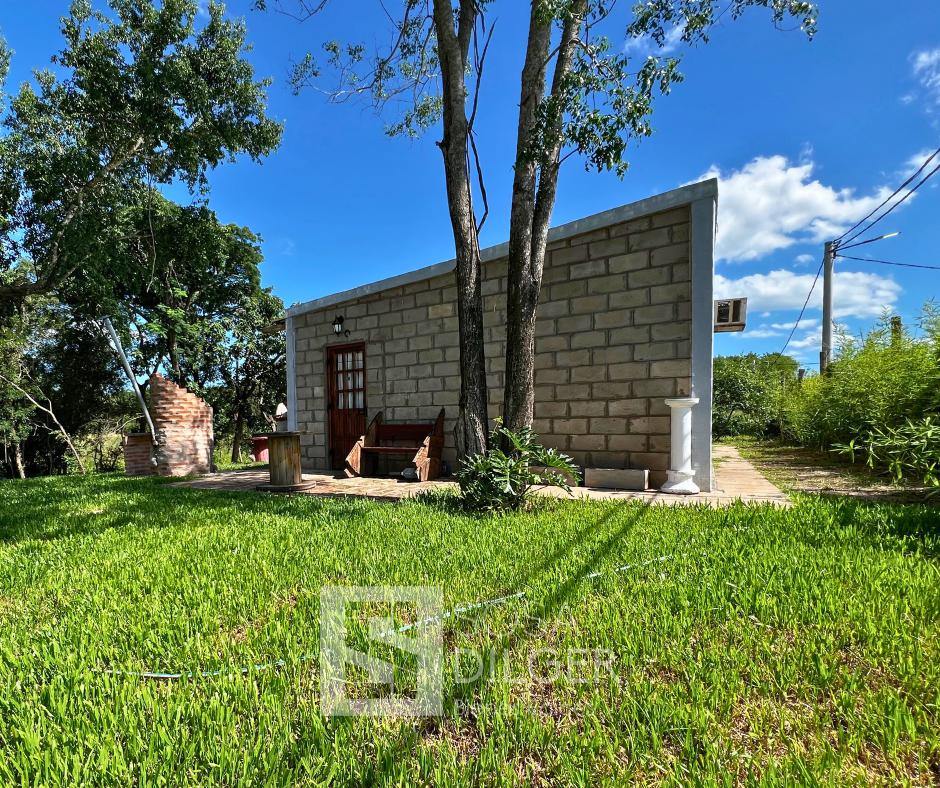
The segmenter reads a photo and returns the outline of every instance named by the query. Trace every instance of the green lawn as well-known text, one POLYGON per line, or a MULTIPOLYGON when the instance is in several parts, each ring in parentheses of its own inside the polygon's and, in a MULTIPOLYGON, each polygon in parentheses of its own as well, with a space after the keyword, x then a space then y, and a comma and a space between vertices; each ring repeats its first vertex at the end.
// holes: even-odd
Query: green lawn
MULTIPOLYGON (((441 504, 413 502, 402 505, 177 489, 154 480, 90 477, 0 483, 0 784, 106 784, 309 785, 324 783, 657 783, 811 782, 935 784, 940 778, 940 517, 936 509, 803 498, 789 511, 744 506, 728 509, 645 507, 638 504, 546 502, 538 512, 487 520, 455 515, 441 504), (461 648, 488 649, 499 656, 496 673, 471 683, 456 683, 447 659, 444 717, 419 720, 325 718, 319 713, 318 614, 320 588, 324 585, 440 585, 448 607, 524 590, 527 596, 445 624, 446 654, 461 648), (613 655, 612 670, 551 681, 555 663, 577 649, 613 655), (214 677, 162 682, 107 671, 222 671, 214 677), (250 667, 279 660, 285 664, 264 671, 250 667)), ((357 617, 352 624, 354 642, 366 643, 357 617)))

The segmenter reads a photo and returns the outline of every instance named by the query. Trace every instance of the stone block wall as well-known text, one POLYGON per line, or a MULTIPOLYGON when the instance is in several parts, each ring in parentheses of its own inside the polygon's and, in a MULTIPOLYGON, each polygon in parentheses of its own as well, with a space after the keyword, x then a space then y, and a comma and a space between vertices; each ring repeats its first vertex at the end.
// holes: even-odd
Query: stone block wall
POLYGON ((145 441, 140 434, 126 436, 124 445, 126 474, 133 475, 182 476, 192 474, 203 474, 211 472, 214 441, 212 408, 194 394, 166 379, 162 375, 156 374, 150 378, 148 404, 156 435, 156 448, 152 444, 147 434, 145 441), (148 469, 146 474, 140 472, 144 466, 148 469), (156 462, 151 462, 151 456, 155 456, 156 462))
MULTIPOLYGON (((569 453, 581 466, 650 469, 651 485, 663 482, 669 459, 669 412, 663 398, 691 393, 691 295, 689 207, 685 206, 615 224, 549 244, 536 332, 535 429, 547 444, 569 453)), ((298 428, 306 467, 328 467, 328 426, 325 371, 327 346, 362 341, 366 347, 368 419, 381 409, 387 421, 430 421, 442 406, 447 412, 445 459, 454 464, 453 426, 459 397, 459 354, 454 273, 449 273, 296 315, 293 319, 298 428), (342 315, 350 335, 339 340, 331 331, 334 316, 342 315)), ((484 263, 484 321, 491 418, 500 415, 503 396, 507 260, 497 259, 484 263)))

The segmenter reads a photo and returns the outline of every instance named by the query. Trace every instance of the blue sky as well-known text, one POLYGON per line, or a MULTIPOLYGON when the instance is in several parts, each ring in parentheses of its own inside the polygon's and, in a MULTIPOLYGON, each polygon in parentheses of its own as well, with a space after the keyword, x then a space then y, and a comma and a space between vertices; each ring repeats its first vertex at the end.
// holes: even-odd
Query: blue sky
MULTIPOLYGON (((824 239, 850 226, 904 179, 912 161, 940 145, 940 11, 935 0, 909 0, 889 6, 875 0, 820 0, 819 34, 811 43, 799 32, 775 30, 764 10, 754 9, 740 21, 723 23, 706 47, 677 47, 687 79, 657 105, 654 137, 631 149, 627 178, 586 172, 574 157, 562 173, 554 224, 576 219, 714 174, 720 178, 717 294, 749 296, 749 326, 743 334, 716 336, 716 353, 780 350, 815 275, 824 239)), ((335 0, 318 20, 300 24, 282 15, 251 12, 249 0, 232 0, 228 13, 246 17, 257 72, 275 79, 270 92, 270 113, 287 124, 282 148, 260 165, 243 160, 214 171, 210 204, 224 220, 248 226, 264 238, 263 278, 289 305, 452 257, 452 238, 446 211, 441 160, 432 133, 416 141, 384 137, 383 120, 358 104, 330 105, 315 91, 294 97, 286 83, 289 64, 326 39, 381 42, 388 38, 378 2, 335 0)), ((492 210, 482 237, 483 246, 504 241, 507 235, 515 118, 526 3, 494 0, 489 14, 498 20, 477 124, 492 210)), ((940 297, 940 272, 840 261, 836 269, 836 319, 854 334, 872 324, 887 305, 911 323, 925 300, 940 297)), ((856 251, 894 261, 940 265, 940 174, 878 228, 903 235, 856 251)), ((7 89, 13 89, 60 47, 57 18, 67 10, 67 0, 36 0, 0 5, 0 29, 15 52, 7 89)), ((820 309, 817 291, 789 350, 806 363, 817 361, 820 309)), ((629 47, 642 56, 644 43, 629 47)), ((621 2, 621 20, 630 4, 621 2)))

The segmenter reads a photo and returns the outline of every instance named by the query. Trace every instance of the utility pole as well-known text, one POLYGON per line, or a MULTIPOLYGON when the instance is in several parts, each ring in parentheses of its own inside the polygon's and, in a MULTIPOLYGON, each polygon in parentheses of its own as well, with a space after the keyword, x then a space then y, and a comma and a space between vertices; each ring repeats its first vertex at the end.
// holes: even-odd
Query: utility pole
POLYGON ((825 375, 831 362, 832 352, 833 295, 834 242, 830 241, 825 243, 824 254, 823 304, 822 327, 822 346, 820 354, 820 373, 825 375))

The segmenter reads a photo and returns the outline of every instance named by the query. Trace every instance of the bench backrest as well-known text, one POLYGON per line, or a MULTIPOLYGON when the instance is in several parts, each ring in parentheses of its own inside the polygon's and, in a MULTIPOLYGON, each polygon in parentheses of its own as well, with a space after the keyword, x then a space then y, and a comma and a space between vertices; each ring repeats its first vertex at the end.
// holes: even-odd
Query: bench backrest
POLYGON ((418 446, 427 436, 433 432, 435 427, 434 423, 426 424, 417 424, 411 423, 405 424, 381 423, 377 425, 376 438, 379 443, 386 441, 413 441, 418 446))

